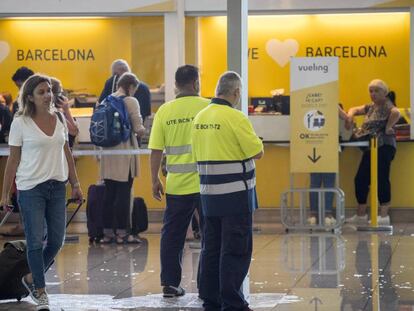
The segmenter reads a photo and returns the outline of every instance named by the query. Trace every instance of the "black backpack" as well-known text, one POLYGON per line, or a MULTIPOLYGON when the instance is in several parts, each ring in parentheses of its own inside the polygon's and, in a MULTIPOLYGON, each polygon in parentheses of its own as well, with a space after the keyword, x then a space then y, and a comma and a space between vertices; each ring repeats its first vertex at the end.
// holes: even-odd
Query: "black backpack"
POLYGON ((99 242, 103 235, 103 210, 105 190, 105 184, 100 184, 98 185, 92 185, 88 188, 86 212, 87 216, 87 225, 89 240, 91 242, 99 242))
POLYGON ((133 202, 132 219, 131 223, 132 227, 131 233, 134 235, 146 231, 148 228, 148 216, 147 207, 145 202, 143 198, 139 197, 135 197, 133 202))
POLYGON ((6 242, 0 254, 0 300, 12 299, 16 299, 19 301, 29 295, 27 291, 21 282, 22 277, 30 272, 27 260, 26 249, 26 243, 23 241, 6 242))

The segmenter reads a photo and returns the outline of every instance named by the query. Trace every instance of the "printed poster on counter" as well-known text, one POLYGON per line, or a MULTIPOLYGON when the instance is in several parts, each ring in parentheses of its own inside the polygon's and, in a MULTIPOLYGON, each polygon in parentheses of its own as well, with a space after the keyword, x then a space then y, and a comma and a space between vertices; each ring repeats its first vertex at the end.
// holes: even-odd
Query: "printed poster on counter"
POLYGON ((305 57, 303 58, 292 58, 290 67, 291 121, 291 140, 290 151, 291 173, 334 172, 338 172, 338 143, 338 114, 339 94, 338 71, 338 57, 305 57))

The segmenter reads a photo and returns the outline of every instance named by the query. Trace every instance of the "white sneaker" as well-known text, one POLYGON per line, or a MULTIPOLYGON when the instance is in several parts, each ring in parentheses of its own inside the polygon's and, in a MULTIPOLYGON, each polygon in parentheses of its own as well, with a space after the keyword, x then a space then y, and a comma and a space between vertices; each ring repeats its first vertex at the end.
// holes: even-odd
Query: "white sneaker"
POLYGON ((37 295, 37 303, 36 310, 40 311, 41 310, 50 310, 49 308, 49 304, 48 297, 46 292, 44 292, 42 293, 37 295))
POLYGON ((308 225, 316 225, 317 220, 315 216, 312 216, 308 218, 307 221, 308 225))
POLYGON ((389 226, 390 224, 390 218, 388 214, 386 217, 383 217, 379 215, 377 219, 377 221, 378 225, 389 226))
POLYGON ((355 215, 349 218, 347 218, 345 222, 347 223, 356 224, 367 224, 368 222, 368 215, 366 214, 363 216, 358 216, 356 213, 355 215))
POLYGON ((37 310, 50 310, 49 308, 49 304, 48 297, 46 292, 41 293, 40 294, 38 290, 36 290, 33 283, 29 283, 26 281, 24 275, 22 278, 22 283, 29 293, 29 294, 33 301, 37 304, 36 309, 37 310))
POLYGON ((333 226, 331 227, 335 226, 336 222, 336 219, 335 218, 331 216, 332 217, 325 217, 325 225, 328 226, 333 226))

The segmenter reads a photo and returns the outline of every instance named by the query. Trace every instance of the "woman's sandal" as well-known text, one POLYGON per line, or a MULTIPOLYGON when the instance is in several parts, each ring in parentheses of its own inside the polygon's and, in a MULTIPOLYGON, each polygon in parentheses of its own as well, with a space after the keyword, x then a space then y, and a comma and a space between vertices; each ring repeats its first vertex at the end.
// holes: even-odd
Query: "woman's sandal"
POLYGON ((126 243, 129 244, 138 244, 142 242, 138 237, 133 235, 129 235, 126 240, 126 243))
POLYGON ((138 238, 132 235, 127 235, 123 237, 119 236, 117 236, 116 241, 117 244, 137 244, 141 243, 141 240, 138 238))
POLYGON ((115 237, 105 236, 100 240, 100 243, 105 244, 113 244, 111 243, 115 242, 115 237))

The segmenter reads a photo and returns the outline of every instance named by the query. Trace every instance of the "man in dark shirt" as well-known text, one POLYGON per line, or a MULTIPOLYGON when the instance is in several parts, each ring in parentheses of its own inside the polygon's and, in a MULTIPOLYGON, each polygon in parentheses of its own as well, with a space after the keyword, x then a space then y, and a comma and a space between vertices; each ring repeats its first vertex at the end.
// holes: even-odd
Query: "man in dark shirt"
MULTIPOLYGON (((119 59, 113 62, 111 67, 112 69, 112 75, 106 82, 103 90, 99 98, 99 102, 101 102, 109 95, 116 91, 116 86, 118 78, 125 72, 131 72, 130 68, 128 64, 125 60, 119 59)), ((138 100, 140 107, 140 112, 144 122, 147 117, 151 115, 151 95, 148 86, 144 83, 141 80, 139 86, 134 96, 138 100)))
MULTIPOLYGON (((15 84, 18 88, 20 91, 20 89, 23 84, 30 76, 34 75, 34 72, 30 69, 26 67, 23 66, 23 67, 18 68, 14 74, 13 73, 12 79, 15 84)), ((13 104, 12 114, 14 115, 18 110, 18 106, 17 99, 13 104)))
POLYGON ((6 143, 6 137, 9 133, 10 127, 12 120, 12 116, 10 111, 8 107, 2 104, 0 104, 0 143, 6 143))

